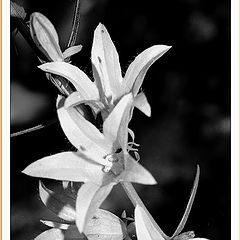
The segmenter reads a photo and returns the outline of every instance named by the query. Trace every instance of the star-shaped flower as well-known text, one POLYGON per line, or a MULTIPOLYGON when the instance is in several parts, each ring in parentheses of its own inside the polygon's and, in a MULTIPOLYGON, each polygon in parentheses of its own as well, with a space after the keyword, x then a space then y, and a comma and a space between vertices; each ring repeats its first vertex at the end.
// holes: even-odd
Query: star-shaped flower
POLYGON ((80 45, 73 46, 68 48, 63 52, 60 50, 58 35, 53 25, 47 17, 46 17, 42 14, 38 12, 35 12, 31 14, 30 19, 30 31, 32 38, 36 45, 43 53, 49 61, 57 62, 66 60, 67 59, 71 56, 77 53, 81 50, 82 46, 80 45))
MULTIPOLYGON (((124 95, 131 93, 134 99, 133 104, 148 116, 151 116, 151 111, 150 106, 147 101, 146 96, 142 92, 138 94, 147 71, 152 64, 171 48, 170 46, 162 45, 155 45, 147 49, 137 56, 128 68, 124 77, 122 77, 118 54, 107 30, 104 25, 99 24, 94 32, 94 36, 91 57, 94 79, 93 83, 84 72, 75 66, 64 62, 56 62, 44 64, 38 67, 47 72, 62 76, 63 77, 68 79, 74 86, 77 91, 70 96, 69 104, 74 105, 81 103, 88 103, 92 104, 102 102, 95 108, 106 109, 109 113, 112 109, 124 95)), ((103 118, 108 115, 107 113, 103 118)))
POLYGON ((57 110, 61 126, 65 134, 74 147, 79 150, 76 152, 64 152, 43 158, 29 165, 23 172, 28 175, 41 178, 47 178, 65 181, 84 182, 83 186, 79 189, 76 204, 76 223, 80 232, 83 232, 87 222, 105 199, 111 191, 112 187, 119 182, 123 181, 140 183, 145 184, 156 184, 155 180, 149 172, 130 156, 128 152, 128 125, 132 108, 133 96, 129 93, 121 98, 121 99, 105 120, 103 124, 103 132, 101 132, 91 123, 85 119, 82 115, 78 113, 75 107, 68 107, 64 106, 65 101, 65 97, 58 97, 57 110))

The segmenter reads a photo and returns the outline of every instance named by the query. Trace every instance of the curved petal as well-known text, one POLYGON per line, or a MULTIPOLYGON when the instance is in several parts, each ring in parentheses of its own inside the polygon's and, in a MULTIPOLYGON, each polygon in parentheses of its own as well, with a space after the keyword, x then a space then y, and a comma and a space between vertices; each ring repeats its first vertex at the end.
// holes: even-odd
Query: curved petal
POLYGON ((52 23, 42 14, 38 12, 34 12, 30 17, 30 32, 33 39, 33 40, 39 48, 50 61, 63 61, 63 55, 59 45, 59 42, 58 35, 52 23))
POLYGON ((91 218, 92 218, 96 211, 100 206, 106 198, 111 191, 115 183, 111 183, 104 186, 98 186, 90 182, 88 182, 81 186, 80 190, 79 188, 76 204, 76 210, 77 214, 76 219, 76 224, 78 228, 78 230, 82 233, 86 227, 86 225, 91 218))
POLYGON ((117 179, 120 181, 131 182, 139 183, 142 184, 153 185, 157 183, 152 174, 141 165, 128 154, 124 156, 125 160, 125 169, 117 179))
POLYGON ((38 66, 41 70, 54 74, 59 75, 67 79, 73 84, 77 91, 79 91, 84 99, 99 100, 99 96, 98 91, 96 86, 88 77, 85 73, 75 66, 65 62, 53 62, 49 63, 46 63, 39 66, 38 66))
POLYGON ((79 153, 71 152, 63 152, 54 155, 48 156, 34 162, 24 169, 23 173, 34 177, 43 178, 47 178, 64 181, 86 182, 91 181, 97 184, 102 184, 105 173, 102 170, 102 166, 88 160, 84 158, 84 156, 79 153))
POLYGON ((138 108, 141 111, 147 116, 150 117, 151 115, 151 108, 150 104, 149 104, 145 94, 142 92, 138 94, 137 95, 134 99, 134 106, 138 108))
POLYGON ((63 53, 63 55, 64 59, 69 57, 81 51, 82 47, 82 45, 75 45, 77 46, 72 46, 66 49, 63 53))
POLYGON ((102 102, 95 100, 89 99, 83 98, 85 97, 81 94, 82 93, 77 91, 72 93, 66 98, 64 105, 65 108, 73 107, 83 103, 88 105, 93 109, 95 113, 99 112, 100 110, 104 108, 104 104, 102 102))
POLYGON ((94 37, 91 56, 92 63, 95 67, 100 77, 101 84, 107 98, 113 96, 113 100, 117 99, 120 94, 122 90, 121 85, 122 80, 121 71, 118 54, 115 47, 105 26, 100 23, 97 27, 94 33, 94 37))
POLYGON ((162 45, 155 45, 145 50, 137 56, 133 62, 132 62, 128 68, 124 78, 125 92, 127 93, 132 90, 134 96, 136 96, 141 86, 147 71, 152 64, 164 54, 171 48, 170 46, 162 45))
POLYGON ((63 107, 64 98, 60 99, 62 100, 58 99, 58 107, 57 111, 59 120, 62 128, 69 141, 73 144, 72 145, 93 161, 106 166, 110 166, 113 164, 104 158, 107 155, 111 153, 112 143, 108 141, 104 136, 93 124, 88 121, 80 114, 78 112, 74 107, 67 108, 63 107))
POLYGON ((132 105, 133 99, 131 92, 130 94, 124 96, 118 103, 106 119, 103 124, 103 132, 104 136, 112 142, 115 143, 115 147, 119 148, 120 146, 125 152, 127 147, 128 128, 130 109, 132 105))
POLYGON ((138 205, 137 205, 135 209, 134 216, 135 214, 135 221, 137 237, 138 240, 164 240, 163 236, 157 231, 151 222, 149 218, 145 212, 143 208, 138 205))

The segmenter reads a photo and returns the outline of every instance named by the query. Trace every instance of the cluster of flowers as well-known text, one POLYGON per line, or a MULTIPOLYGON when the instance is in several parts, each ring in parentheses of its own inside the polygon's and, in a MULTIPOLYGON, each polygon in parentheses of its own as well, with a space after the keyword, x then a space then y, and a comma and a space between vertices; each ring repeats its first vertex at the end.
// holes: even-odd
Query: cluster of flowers
MULTIPOLYGON (((71 47, 62 52, 59 45, 58 35, 54 27, 46 17, 39 13, 32 13, 30 21, 30 32, 35 43, 49 60, 38 67, 50 76, 60 76, 68 80, 74 91, 68 96, 59 95, 56 102, 58 118, 66 136, 76 150, 63 152, 43 158, 29 165, 22 173, 39 178, 45 178, 63 181, 64 194, 53 192, 40 182, 39 193, 43 202, 62 219, 61 223, 42 221, 53 228, 39 235, 36 239, 82 239, 86 238, 91 239, 131 239, 127 232, 126 225, 116 216, 105 210, 98 209, 109 194, 114 186, 120 182, 131 182, 143 184, 156 184, 154 177, 138 161, 138 155, 134 140, 134 134, 128 127, 135 106, 149 117, 151 113, 151 108, 144 93, 140 89, 146 73, 150 66, 165 53, 169 50, 170 46, 158 45, 150 47, 137 56, 128 68, 124 77, 122 75, 118 54, 107 30, 104 25, 99 24, 95 30, 91 55, 92 67, 94 82, 80 69, 70 63, 69 57, 81 50, 81 45, 71 47), (98 124, 88 120, 81 109, 83 105, 88 105, 94 118, 98 124)), ((147 214, 141 206, 137 204, 135 210, 136 233, 139 240, 165 239, 153 226, 147 214)), ((190 238, 195 237, 190 234, 190 238)))

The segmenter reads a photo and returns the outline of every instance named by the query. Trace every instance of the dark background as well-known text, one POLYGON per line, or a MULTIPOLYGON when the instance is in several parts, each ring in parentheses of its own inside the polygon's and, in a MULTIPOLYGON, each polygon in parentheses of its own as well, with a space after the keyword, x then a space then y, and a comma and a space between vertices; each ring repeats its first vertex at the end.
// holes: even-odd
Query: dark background
MULTIPOLYGON (((221 240, 230 239, 230 73, 230 1, 222 0, 184 0, 154 1, 124 0, 120 1, 108 0, 82 0, 81 24, 77 42, 83 45, 83 50, 72 58, 73 62, 92 77, 90 55, 94 28, 101 22, 106 26, 118 50, 123 74, 130 63, 142 50, 156 44, 172 45, 171 49, 150 68, 142 85, 152 108, 152 117, 148 118, 136 109, 130 126, 136 134, 136 142, 140 144, 141 163, 150 170, 159 183, 155 186, 136 185, 137 190, 161 228, 169 235, 173 233, 181 218, 187 203, 196 170, 196 165, 199 164, 201 169, 200 183, 193 208, 184 230, 195 230, 196 236, 221 240)), ((17 240, 31 239, 47 228, 40 223, 38 219, 49 219, 53 216, 41 203, 38 196, 38 180, 24 175, 20 172, 30 163, 42 157, 72 148, 64 135, 58 123, 41 130, 11 139, 11 231, 12 239, 17 240)), ((11 41, 11 132, 13 132, 37 125, 56 116, 55 102, 58 93, 37 67, 40 63, 19 32, 13 31, 11 41)), ((46 15, 52 22, 58 31, 62 49, 65 49, 70 33, 74 2, 70 0, 32 1, 22 0, 17 2, 23 6, 28 14, 27 19, 32 12, 37 11, 46 15)), ((116 187, 103 206, 119 215, 126 208, 129 216, 133 214, 132 206, 120 187, 116 187)), ((11 26, 14 30, 14 21, 11 26)))

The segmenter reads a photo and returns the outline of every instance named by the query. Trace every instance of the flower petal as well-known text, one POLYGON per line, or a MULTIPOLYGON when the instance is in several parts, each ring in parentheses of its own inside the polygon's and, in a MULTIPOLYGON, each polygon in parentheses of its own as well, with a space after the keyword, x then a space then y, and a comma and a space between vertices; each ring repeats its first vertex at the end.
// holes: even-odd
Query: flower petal
POLYGON ((68 181, 85 182, 92 181, 96 183, 101 184, 103 180, 104 174, 102 170, 102 166, 86 159, 79 153, 71 152, 63 152, 47 157, 45 157, 31 164, 23 170, 23 173, 34 177, 43 178, 47 178, 64 181, 68 181))
POLYGON ((147 116, 150 117, 151 115, 151 109, 150 104, 149 104, 145 95, 143 92, 139 93, 134 99, 134 106, 138 108, 141 111, 147 116))
POLYGON ((39 182, 39 195, 42 201, 48 209, 55 213, 58 217, 65 220, 71 222, 75 221, 76 212, 75 211, 75 200, 68 196, 64 194, 54 192, 49 189, 41 182, 39 182))
POLYGON ((76 92, 71 93, 66 99, 64 105, 65 108, 73 107, 83 103, 88 105, 92 108, 95 113, 98 113, 102 108, 103 110, 104 106, 102 102, 96 100, 88 99, 87 99, 83 96, 82 96, 81 92, 76 91, 76 92))
POLYGON ((155 229, 150 220, 145 212, 143 208, 138 205, 137 205, 135 209, 135 221, 137 237, 138 240, 164 240, 164 239, 160 233, 155 229))
POLYGON ((115 183, 111 183, 104 186, 99 186, 94 184, 90 182, 83 184, 79 190, 78 193, 76 204, 76 213, 77 211, 76 223, 78 230, 82 233, 86 227, 86 225, 91 218, 92 218, 96 211, 100 206, 106 198, 111 191, 113 186, 115 185, 115 183))
POLYGON ((50 61, 63 61, 63 55, 59 45, 59 42, 58 35, 52 23, 43 14, 36 12, 34 12, 30 17, 30 32, 33 39, 33 40, 39 48, 50 61))
POLYGON ((41 222, 45 225, 49 227, 58 228, 58 229, 67 230, 70 226, 70 224, 63 223, 50 221, 46 220, 40 220, 40 222, 41 222))
POLYGON ((117 99, 120 94, 122 90, 121 85, 122 80, 121 71, 118 54, 115 47, 105 26, 100 23, 97 27, 94 33, 94 37, 91 56, 92 63, 95 67, 100 77, 101 84, 106 96, 109 97, 113 96, 113 100, 117 99))
POLYGON ((128 154, 127 154, 123 157, 125 157, 125 168, 124 170, 118 178, 119 181, 133 182, 142 184, 153 185, 157 183, 152 174, 141 165, 128 154))
POLYGON ((104 136, 112 142, 115 143, 115 147, 117 148, 121 147, 124 151, 126 151, 127 143, 128 131, 129 115, 133 100, 132 94, 131 93, 129 94, 124 96, 118 103, 106 119, 103 124, 103 132, 104 136))
POLYGON ((73 84, 77 91, 79 91, 84 99, 98 100, 99 96, 98 91, 95 85, 88 77, 85 73, 75 66, 65 62, 53 62, 49 63, 46 63, 39 66, 38 66, 41 70, 54 74, 59 75, 67 79, 73 84))
POLYGON ((75 45, 77 46, 72 46, 66 49, 63 53, 63 55, 64 59, 65 59, 81 51, 82 47, 82 45, 75 45))
POLYGON ((129 66, 125 75, 123 83, 125 84, 125 92, 127 93, 132 90, 134 96, 136 96, 141 86, 147 71, 152 64, 164 54, 171 48, 170 46, 162 45, 155 45, 145 50, 137 56, 133 62, 129 66))
POLYGON ((78 113, 76 109, 72 107, 68 108, 63 107, 63 102, 64 98, 58 100, 58 109, 57 111, 61 126, 65 134, 69 140, 72 144, 74 146, 85 155, 94 161, 102 165, 111 166, 111 163, 103 157, 107 155, 111 152, 112 147, 112 143, 108 141, 100 131, 91 123, 85 119, 82 115, 78 113))

